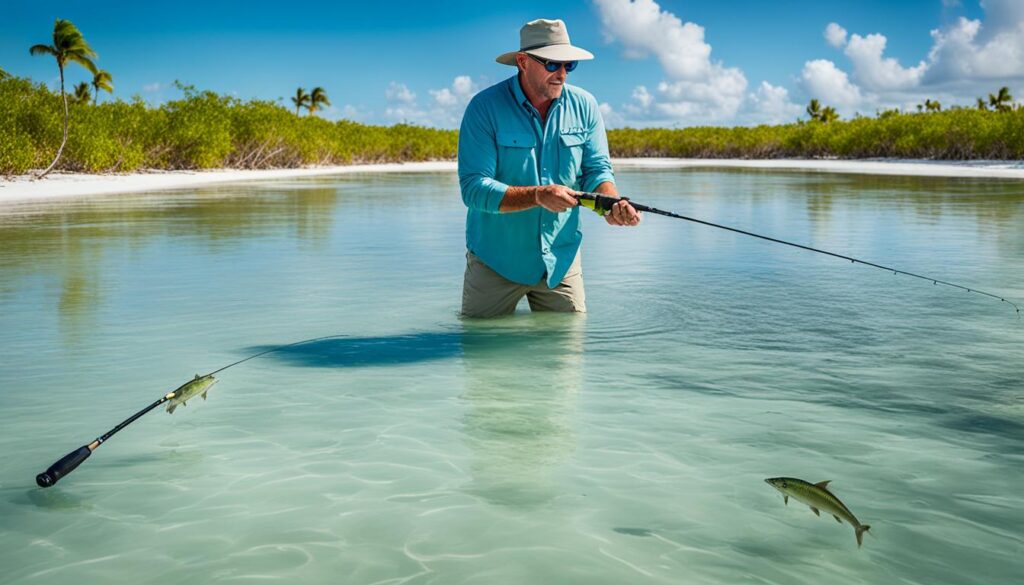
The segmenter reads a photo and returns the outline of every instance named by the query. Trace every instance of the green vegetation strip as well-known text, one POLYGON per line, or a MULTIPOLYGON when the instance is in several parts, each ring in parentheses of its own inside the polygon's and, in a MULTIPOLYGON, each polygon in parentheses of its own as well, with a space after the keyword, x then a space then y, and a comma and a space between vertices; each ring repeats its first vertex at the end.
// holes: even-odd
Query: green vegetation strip
MULTIPOLYGON (((69 100, 69 140, 56 168, 76 172, 127 172, 141 169, 286 168, 317 164, 339 164, 450 159, 456 155, 457 132, 404 125, 386 127, 365 125, 347 121, 328 121, 312 115, 299 116, 283 106, 270 101, 245 101, 180 85, 185 96, 153 108, 139 99, 94 104, 87 101, 69 100)), ((8 77, 0 80, 0 174, 12 175, 46 167, 61 145, 63 130, 63 110, 61 96, 27 79, 8 77)))
MULTIPOLYGON (((117 100, 97 104, 88 99, 69 99, 69 138, 57 169, 80 172, 127 172, 142 169, 281 168, 316 165, 453 159, 456 155, 458 132, 407 125, 373 126, 347 121, 329 121, 313 115, 298 116, 294 110, 270 101, 247 101, 179 85, 184 97, 153 107, 137 98, 130 102, 117 100)), ((755 158, 901 158, 955 160, 984 159, 1024 159, 1024 109, 953 108, 948 110, 913 113, 887 111, 876 117, 858 117, 851 120, 820 119, 774 126, 740 127, 698 127, 682 129, 619 129, 609 131, 611 154, 617 157, 755 158)), ((45 167, 60 147, 63 135, 63 107, 61 95, 21 77, 1 76, 0 81, 0 174, 11 175, 45 167)))

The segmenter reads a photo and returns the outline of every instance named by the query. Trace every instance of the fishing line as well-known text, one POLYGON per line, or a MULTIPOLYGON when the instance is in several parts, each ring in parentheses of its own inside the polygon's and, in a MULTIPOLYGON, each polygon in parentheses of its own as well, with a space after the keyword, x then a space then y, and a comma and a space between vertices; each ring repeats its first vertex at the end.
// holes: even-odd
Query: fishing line
POLYGON ((333 335, 310 339, 279 346, 260 352, 240 360, 218 369, 211 372, 206 375, 211 376, 234 366, 258 357, 277 351, 298 345, 331 339, 346 337, 348 335, 333 335))
POLYGON ((344 337, 347 335, 333 335, 304 340, 271 348, 254 354, 215 370, 203 376, 198 375, 139 411, 93 441, 69 453, 49 467, 46 471, 35 476, 37 485, 44 488, 52 486, 63 477, 69 474, 90 456, 92 452, 118 432, 147 413, 168 401, 172 401, 167 410, 172 413, 178 404, 186 404, 188 400, 200 394, 205 400, 206 392, 215 382, 213 375, 250 360, 273 352, 303 344, 344 337), (176 398, 180 402, 173 402, 176 398))
POLYGON ((582 206, 589 208, 603 215, 609 212, 614 204, 621 200, 627 200, 632 207, 637 210, 684 220, 749 236, 810 251, 815 252, 892 272, 894 275, 901 274, 931 282, 935 285, 941 284, 959 289, 971 293, 975 293, 987 296, 1009 304, 1015 309, 1018 319, 1021 319, 1019 306, 999 295, 958 284, 886 266, 844 255, 739 229, 694 218, 636 203, 626 197, 618 198, 604 195, 597 193, 578 192, 574 194, 582 206))

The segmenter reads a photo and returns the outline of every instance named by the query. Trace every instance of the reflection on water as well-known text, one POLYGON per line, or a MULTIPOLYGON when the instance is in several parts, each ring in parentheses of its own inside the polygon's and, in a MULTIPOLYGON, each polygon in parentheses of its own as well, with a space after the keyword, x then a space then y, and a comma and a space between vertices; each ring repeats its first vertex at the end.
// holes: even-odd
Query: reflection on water
POLYGON ((467 409, 462 419, 464 439, 471 452, 471 481, 463 489, 492 503, 517 508, 531 508, 542 505, 558 495, 558 483, 551 479, 558 467, 575 448, 575 435, 572 423, 576 398, 581 388, 584 315, 531 314, 490 321, 465 320, 462 340, 466 389, 461 397, 467 409))
POLYGON ((57 281, 59 289, 57 306, 66 341, 74 345, 105 300, 105 293, 114 289, 116 276, 105 272, 106 256, 118 253, 131 254, 148 245, 200 245, 215 253, 256 239, 286 235, 314 249, 322 249, 328 239, 340 199, 339 190, 335 183, 320 179, 329 187, 316 184, 276 187, 271 184, 239 191, 237 187, 207 187, 193 191, 151 195, 124 195, 69 202, 20 203, 0 208, 0 294, 14 294, 23 278, 31 277, 57 281))

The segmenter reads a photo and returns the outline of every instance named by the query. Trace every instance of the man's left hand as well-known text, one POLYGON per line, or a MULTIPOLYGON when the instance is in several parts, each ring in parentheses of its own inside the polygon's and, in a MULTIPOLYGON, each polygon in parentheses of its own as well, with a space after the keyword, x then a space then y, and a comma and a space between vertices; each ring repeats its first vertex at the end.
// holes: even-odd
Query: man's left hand
POLYGON ((641 215, 629 204, 627 200, 623 200, 614 204, 609 212, 605 214, 604 218, 609 225, 624 226, 635 226, 639 224, 641 220, 641 215))

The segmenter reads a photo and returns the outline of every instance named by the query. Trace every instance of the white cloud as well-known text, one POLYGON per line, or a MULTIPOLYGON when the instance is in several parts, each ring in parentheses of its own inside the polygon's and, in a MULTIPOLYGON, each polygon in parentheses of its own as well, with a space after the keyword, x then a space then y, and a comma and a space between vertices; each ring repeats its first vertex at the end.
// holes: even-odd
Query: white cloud
POLYGON ((148 93, 156 93, 162 90, 165 86, 158 82, 147 84, 142 87, 142 91, 148 93))
POLYGON ((832 105, 848 114, 864 101, 859 88, 851 83, 846 73, 836 67, 832 61, 819 59, 806 62, 801 73, 800 82, 805 92, 813 99, 818 99, 826 105, 832 105))
POLYGON ((755 93, 750 94, 749 98, 752 105, 752 112, 750 121, 757 123, 776 124, 793 122, 803 111, 803 107, 790 101, 788 89, 781 87, 775 86, 763 81, 755 93))
MULTIPOLYGON (((629 101, 614 109, 608 104, 609 117, 617 116, 634 125, 652 125, 781 122, 799 117, 804 106, 795 104, 813 98, 835 107, 843 116, 893 107, 912 110, 927 98, 940 99, 945 106, 972 103, 976 95, 985 95, 1006 84, 1016 95, 1024 84, 1024 0, 979 0, 985 16, 977 21, 961 17, 932 32, 932 46, 926 57, 906 66, 886 52, 889 38, 879 32, 852 34, 837 22, 830 22, 823 32, 824 40, 849 60, 841 67, 833 60, 814 58, 806 60, 792 90, 763 81, 755 88, 748 88, 748 80, 741 68, 731 67, 713 59, 711 45, 705 40, 705 28, 663 9, 656 0, 594 0, 607 40, 617 43, 626 59, 655 58, 662 67, 662 80, 636 86, 629 101)), ((959 0, 941 0, 944 11, 963 10, 959 0)))
POLYGON ((384 92, 388 102, 384 115, 388 121, 440 127, 458 127, 463 113, 471 98, 479 91, 479 86, 468 76, 456 76, 449 87, 428 90, 431 102, 425 107, 421 107, 417 99, 417 95, 404 84, 392 81, 384 92))
POLYGON ((928 65, 922 61, 915 67, 903 68, 896 59, 882 57, 888 39, 880 34, 870 34, 864 37, 853 33, 844 51, 854 65, 854 76, 859 83, 868 89, 884 91, 908 89, 919 85, 928 65))
POLYGON ((607 37, 611 40, 621 41, 627 52, 627 57, 640 58, 653 54, 660 62, 667 75, 674 79, 696 80, 707 77, 713 65, 710 61, 711 46, 704 42, 704 28, 694 23, 684 23, 672 13, 661 10, 659 5, 652 0, 596 0, 607 37))
POLYGON ((833 22, 828 24, 825 30, 824 35, 829 44, 836 48, 841 48, 846 43, 847 37, 847 31, 837 23, 833 22))
POLYGON ((479 87, 472 80, 469 76, 464 75, 455 77, 450 87, 428 91, 435 101, 430 114, 433 125, 452 127, 457 126, 460 122, 465 109, 472 97, 479 91, 479 87))
POLYGON ((659 82, 657 100, 642 87, 634 91, 634 102, 626 108, 632 114, 666 118, 671 120, 698 123, 731 118, 736 114, 744 100, 747 84, 746 78, 740 68, 726 68, 721 62, 711 60, 711 46, 704 40, 704 27, 691 22, 684 22, 672 13, 662 10, 654 0, 596 0, 607 40, 621 42, 626 58, 642 58, 652 55, 657 58, 667 79, 659 82))
POLYGON ((438 107, 447 108, 451 108, 459 106, 465 107, 478 89, 469 76, 457 76, 453 82, 451 88, 444 88, 440 90, 430 90, 429 93, 434 97, 435 103, 438 107))
MULTIPOLYGON (((884 107, 895 105, 907 107, 941 95, 946 97, 947 103, 968 103, 975 95, 987 93, 1002 85, 1019 86, 1024 80, 1024 0, 980 0, 985 14, 984 20, 960 17, 946 26, 930 31, 933 42, 926 59, 911 67, 902 67, 896 59, 884 56, 887 40, 883 34, 851 35, 843 50, 852 65, 853 89, 839 79, 841 72, 833 64, 831 70, 819 65, 804 69, 802 86, 835 96, 847 104, 857 103, 855 92, 861 92, 862 102, 884 107)), ((825 38, 835 47, 840 38, 845 38, 845 29, 832 22, 825 30, 825 38)), ((959 7, 959 2, 944 1, 943 6, 948 9, 959 7)))
POLYGON ((606 102, 599 103, 599 109, 605 124, 606 128, 618 128, 624 126, 626 123, 625 118, 615 110, 611 105, 606 102))
POLYGON ((929 84, 986 80, 1007 81, 1011 79, 1024 79, 1024 3, 1017 0, 987 0, 981 3, 986 12, 985 22, 960 17, 952 24, 944 28, 931 31, 934 43, 929 53, 930 67, 924 81, 929 84))
POLYGON ((389 103, 404 104, 408 105, 416 102, 416 94, 410 90, 406 85, 392 81, 385 91, 385 96, 389 103))
POLYGON ((654 99, 645 86, 637 86, 634 90, 632 94, 633 99, 638 103, 639 107, 646 109, 650 107, 654 99))

